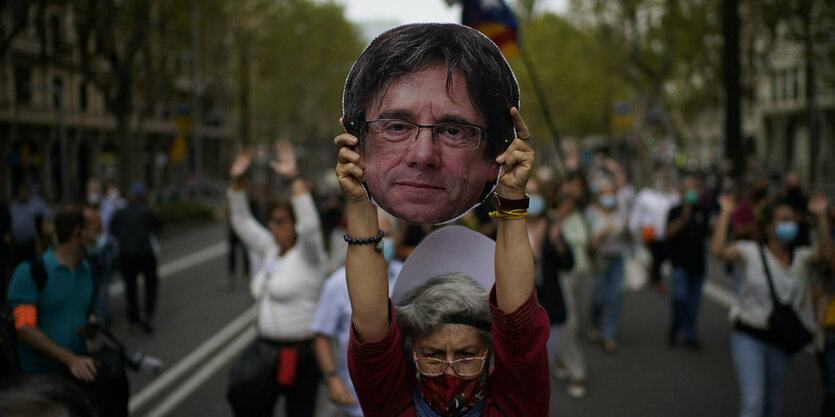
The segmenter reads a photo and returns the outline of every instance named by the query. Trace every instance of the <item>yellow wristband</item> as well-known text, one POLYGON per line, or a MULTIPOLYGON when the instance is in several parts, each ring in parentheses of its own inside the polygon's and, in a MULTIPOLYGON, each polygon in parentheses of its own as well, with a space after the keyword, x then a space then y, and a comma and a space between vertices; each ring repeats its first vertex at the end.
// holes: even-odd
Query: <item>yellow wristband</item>
POLYGON ((497 209, 497 210, 490 212, 489 215, 492 218, 498 218, 502 219, 511 220, 520 219, 526 217, 527 213, 527 209, 521 209, 507 210, 497 209))

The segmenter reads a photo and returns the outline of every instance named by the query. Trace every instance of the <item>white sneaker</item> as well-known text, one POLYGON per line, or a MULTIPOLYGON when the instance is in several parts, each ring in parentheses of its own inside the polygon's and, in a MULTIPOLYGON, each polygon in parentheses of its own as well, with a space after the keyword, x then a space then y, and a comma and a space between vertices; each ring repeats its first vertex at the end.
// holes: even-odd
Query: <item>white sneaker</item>
POLYGON ((586 394, 586 389, 584 385, 580 382, 569 382, 566 387, 567 394, 574 399, 579 399, 583 398, 586 394))

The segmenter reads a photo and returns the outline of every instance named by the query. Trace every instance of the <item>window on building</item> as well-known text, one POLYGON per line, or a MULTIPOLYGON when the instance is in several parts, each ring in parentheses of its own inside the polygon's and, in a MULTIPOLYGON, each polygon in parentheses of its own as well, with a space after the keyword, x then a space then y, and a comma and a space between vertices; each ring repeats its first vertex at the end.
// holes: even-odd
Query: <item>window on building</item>
POLYGON ((31 72, 29 68, 23 67, 15 67, 14 70, 15 94, 15 102, 18 104, 31 104, 32 97, 31 88, 31 72))
POLYGON ((53 104, 56 109, 60 107, 64 92, 63 91, 63 80, 59 77, 54 77, 52 83, 52 92, 53 104))
POLYGON ((795 68, 792 72, 792 98, 796 100, 800 97, 799 87, 800 68, 795 68))
POLYGON ((784 70, 780 72, 780 90, 779 99, 784 102, 789 96, 788 91, 789 86, 788 79, 788 71, 784 70))
POLYGON ((79 84, 79 107, 82 111, 86 111, 88 107, 88 91, 86 83, 83 82, 79 84))
POLYGON ((61 38, 61 25, 60 16, 56 14, 49 15, 49 24, 51 36, 51 40, 52 46, 53 51, 59 51, 61 48, 62 39, 61 38))
POLYGON ((778 98, 778 88, 779 90, 778 81, 778 77, 776 72, 772 72, 771 77, 771 96, 772 102, 777 102, 778 98))

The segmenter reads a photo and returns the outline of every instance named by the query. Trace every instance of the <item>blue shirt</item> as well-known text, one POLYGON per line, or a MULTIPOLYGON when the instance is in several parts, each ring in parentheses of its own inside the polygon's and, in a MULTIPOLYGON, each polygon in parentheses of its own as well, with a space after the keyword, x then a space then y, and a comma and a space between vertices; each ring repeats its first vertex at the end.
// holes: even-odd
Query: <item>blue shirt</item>
MULTIPOLYGON (((43 256, 43 262, 48 278, 43 288, 39 291, 31 275, 29 262, 23 262, 16 268, 9 285, 8 296, 9 303, 13 308, 22 304, 35 304, 37 311, 37 327, 42 331, 55 343, 76 354, 86 354, 86 343, 83 337, 77 334, 76 329, 86 324, 92 304, 94 282, 91 268, 85 259, 73 271, 58 262, 51 247, 43 256)), ((63 364, 46 357, 24 342, 17 340, 17 347, 22 370, 28 373, 66 374, 68 370, 63 364)))
POLYGON ((45 201, 37 196, 32 196, 28 201, 24 203, 19 200, 13 200, 9 207, 11 219, 11 233, 14 240, 17 244, 28 243, 34 241, 36 233, 34 222, 38 216, 45 220, 51 216, 49 208, 45 201))
MULTIPOLYGON (((348 372, 347 357, 350 335, 351 317, 352 311, 348 291, 344 266, 331 274, 325 282, 311 326, 314 333, 323 335, 338 341, 338 348, 335 360, 335 366, 340 378, 345 384, 355 399, 357 398, 355 390, 348 372)), ((403 264, 396 260, 391 262, 388 268, 389 292, 393 288, 395 279, 403 264)), ((341 407, 342 411, 349 416, 362 416, 362 410, 358 403, 353 405, 341 407)))

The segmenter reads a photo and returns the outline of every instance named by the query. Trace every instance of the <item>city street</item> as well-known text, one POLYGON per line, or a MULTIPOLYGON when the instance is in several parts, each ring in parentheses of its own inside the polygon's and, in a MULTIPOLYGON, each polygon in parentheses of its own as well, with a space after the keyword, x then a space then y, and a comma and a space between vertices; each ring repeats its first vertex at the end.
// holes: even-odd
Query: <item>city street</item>
MULTIPOLYGON (((251 302, 246 283, 241 283, 231 292, 224 291, 222 284, 226 271, 225 226, 213 224, 165 234, 161 240, 162 249, 160 302, 153 336, 130 335, 126 325, 124 301, 121 292, 112 299, 115 332, 129 347, 162 358, 166 371, 155 377, 131 373, 131 415, 136 417, 155 416, 211 417, 232 415, 224 397, 229 366, 253 337, 251 302)), ((649 289, 627 293, 624 298, 617 353, 609 357, 600 347, 585 341, 589 372, 587 397, 576 401, 566 395, 561 382, 552 379, 551 416, 734 416, 736 412, 736 383, 729 352, 729 328, 726 305, 732 284, 719 263, 709 262, 711 279, 706 289, 699 328, 704 349, 699 353, 666 346, 665 336, 669 318, 669 298, 649 289)), ((786 383, 783 416, 818 416, 821 397, 820 376, 814 355, 804 351, 795 360, 786 383)), ((316 415, 321 417, 335 415, 323 388, 316 415)), ((275 416, 284 416, 279 404, 275 416)))

